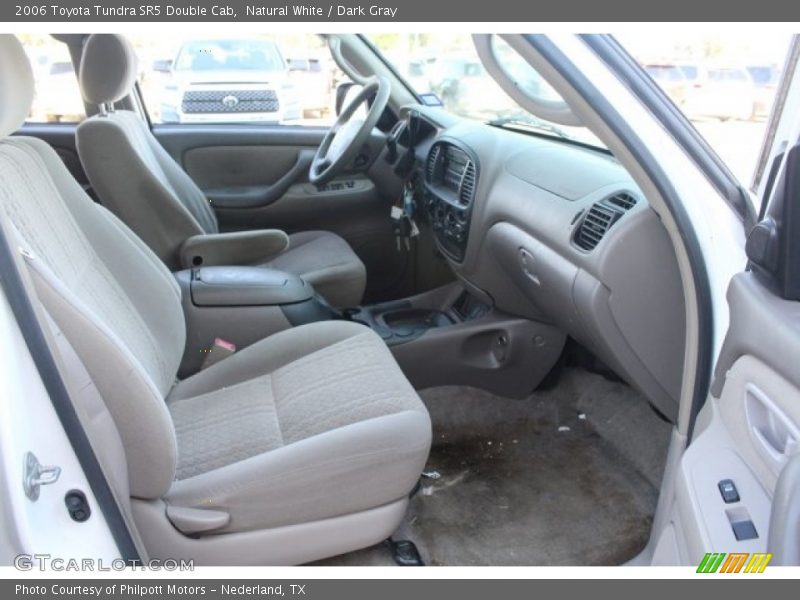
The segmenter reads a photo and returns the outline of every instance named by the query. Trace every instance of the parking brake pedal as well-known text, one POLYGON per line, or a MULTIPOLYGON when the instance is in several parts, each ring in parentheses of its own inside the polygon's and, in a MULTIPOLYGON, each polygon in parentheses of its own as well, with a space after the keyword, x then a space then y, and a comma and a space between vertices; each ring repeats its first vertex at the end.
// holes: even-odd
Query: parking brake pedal
POLYGON ((389 538, 386 542, 392 554, 392 556, 397 565, 402 566, 425 566, 425 565, 414 542, 407 540, 394 540, 389 538))

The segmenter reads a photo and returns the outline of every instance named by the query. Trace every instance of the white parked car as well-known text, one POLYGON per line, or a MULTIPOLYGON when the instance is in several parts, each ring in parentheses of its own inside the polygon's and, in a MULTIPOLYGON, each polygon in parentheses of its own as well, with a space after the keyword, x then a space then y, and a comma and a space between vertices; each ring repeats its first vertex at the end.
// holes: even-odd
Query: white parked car
POLYGON ((232 38, 188 41, 181 46, 171 66, 171 77, 162 94, 161 119, 164 123, 219 122, 282 122, 302 118, 302 108, 297 92, 289 79, 289 69, 277 45, 269 40, 232 38))

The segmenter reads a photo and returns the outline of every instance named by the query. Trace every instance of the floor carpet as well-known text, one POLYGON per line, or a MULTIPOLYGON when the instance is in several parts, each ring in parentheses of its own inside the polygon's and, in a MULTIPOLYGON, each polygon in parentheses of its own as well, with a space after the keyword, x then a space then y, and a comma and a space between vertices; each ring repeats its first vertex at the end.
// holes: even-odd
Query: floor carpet
MULTIPOLYGON (((420 489, 412 499, 408 514, 395 537, 414 541, 427 565, 619 565, 639 553, 648 540, 671 427, 657 416, 638 393, 627 386, 580 369, 566 369, 557 386, 522 400, 505 399, 471 387, 442 387, 420 392, 431 414, 434 432, 433 446, 420 489)), ((342 565, 393 565, 389 549, 382 545, 318 563, 342 565)))

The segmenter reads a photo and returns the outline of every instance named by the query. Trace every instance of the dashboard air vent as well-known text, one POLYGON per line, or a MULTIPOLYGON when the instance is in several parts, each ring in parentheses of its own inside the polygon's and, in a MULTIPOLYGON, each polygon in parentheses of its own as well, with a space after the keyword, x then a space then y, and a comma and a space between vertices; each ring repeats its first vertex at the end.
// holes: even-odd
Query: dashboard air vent
POLYGON ((613 195, 614 196, 608 197, 607 202, 624 210, 625 211, 629 210, 635 206, 637 202, 636 198, 629 194, 624 192, 613 195))
POLYGON ((441 146, 437 144, 431 150, 428 156, 426 167, 426 175, 429 182, 433 180, 439 155, 440 154, 441 146))
POLYGON ((467 206, 471 203, 475 191, 476 173, 475 164, 471 160, 467 162, 462 179, 459 196, 460 203, 467 206))
POLYGON ((605 234, 621 215, 617 210, 598 202, 591 207, 578 228, 574 240, 576 245, 580 248, 587 251, 593 250, 599 243, 605 234))

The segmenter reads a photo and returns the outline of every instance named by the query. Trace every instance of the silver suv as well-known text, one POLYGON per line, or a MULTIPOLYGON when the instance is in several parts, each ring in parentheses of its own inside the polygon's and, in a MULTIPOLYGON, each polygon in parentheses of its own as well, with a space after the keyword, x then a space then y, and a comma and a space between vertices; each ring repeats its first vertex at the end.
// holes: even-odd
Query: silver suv
POLYGON ((166 123, 227 122, 281 122, 302 118, 302 109, 298 95, 289 79, 287 65, 277 45, 270 40, 256 39, 217 39, 188 41, 181 46, 172 65, 171 78, 165 89, 161 107, 161 119, 166 123))

